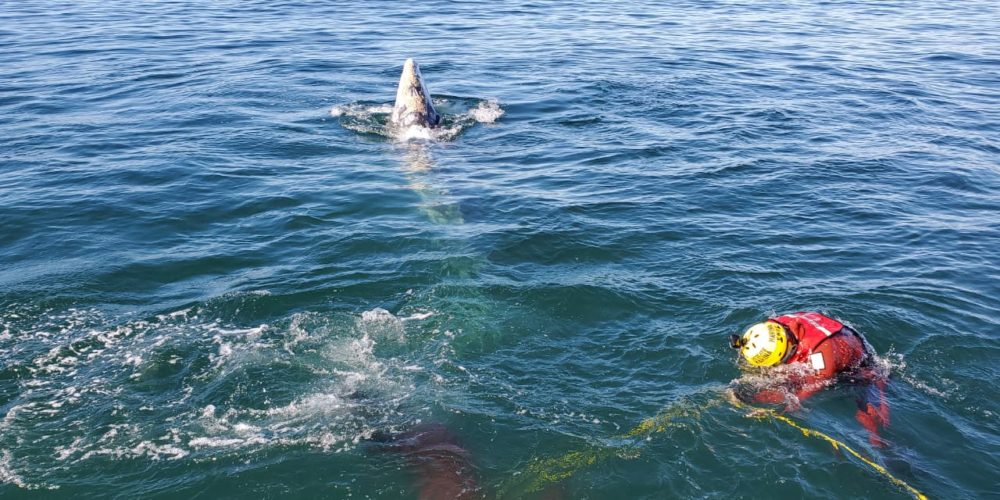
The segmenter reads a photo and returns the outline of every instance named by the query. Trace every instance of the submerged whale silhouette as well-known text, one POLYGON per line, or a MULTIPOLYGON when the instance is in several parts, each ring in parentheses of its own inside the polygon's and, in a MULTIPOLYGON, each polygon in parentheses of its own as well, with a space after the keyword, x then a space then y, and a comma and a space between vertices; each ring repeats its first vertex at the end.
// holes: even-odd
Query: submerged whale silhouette
POLYGON ((397 94, 391 118, 393 124, 400 127, 420 126, 429 128, 433 128, 439 125, 441 118, 432 105, 431 98, 416 62, 411 58, 405 61, 397 90, 397 94))
POLYGON ((401 454, 417 477, 418 500, 471 500, 483 497, 476 479, 476 469, 470 458, 469 452, 459 444, 456 436, 440 423, 421 424, 407 432, 397 436, 381 435, 373 436, 373 440, 384 442, 382 451, 389 451, 401 454))

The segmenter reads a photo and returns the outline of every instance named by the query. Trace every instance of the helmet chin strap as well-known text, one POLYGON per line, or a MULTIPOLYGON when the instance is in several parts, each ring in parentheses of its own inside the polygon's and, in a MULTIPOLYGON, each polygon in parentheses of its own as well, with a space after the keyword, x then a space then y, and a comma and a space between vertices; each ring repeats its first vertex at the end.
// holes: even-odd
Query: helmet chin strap
POLYGON ((739 349, 743 347, 745 343, 740 335, 736 334, 731 334, 729 337, 729 344, 731 348, 735 349, 739 349))
POLYGON ((790 329, 782 325, 783 330, 784 329, 786 336, 788 340, 786 351, 782 358, 779 362, 779 364, 783 364, 792 357, 795 352, 797 352, 798 340, 796 336, 790 331, 790 329))

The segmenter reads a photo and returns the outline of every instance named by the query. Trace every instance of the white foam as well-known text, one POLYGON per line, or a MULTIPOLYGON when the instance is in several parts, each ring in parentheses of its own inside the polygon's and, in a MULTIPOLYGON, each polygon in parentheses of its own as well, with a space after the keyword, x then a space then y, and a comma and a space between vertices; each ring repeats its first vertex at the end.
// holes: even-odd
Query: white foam
POLYGON ((493 99, 480 102, 475 108, 470 110, 468 114, 478 123, 489 124, 494 123, 506 113, 500 106, 497 100, 493 99))
POLYGON ((21 488, 30 490, 44 488, 53 489, 57 489, 58 486, 41 485, 31 484, 27 482, 16 472, 11 464, 11 455, 9 451, 3 450, 0 454, 0 483, 6 483, 13 484, 21 488))
POLYGON ((85 437, 77 437, 69 446, 59 446, 55 448, 55 455, 57 460, 64 461, 74 454, 80 451, 85 440, 85 437))
POLYGON ((158 444, 148 440, 143 440, 130 447, 102 448, 86 452, 80 459, 81 461, 89 459, 96 456, 106 456, 118 459, 148 458, 154 460, 168 459, 169 460, 178 460, 183 458, 190 454, 189 451, 172 444, 158 444))
POLYGON ((884 355, 876 357, 877 362, 880 369, 885 370, 886 375, 891 370, 900 374, 899 378, 915 388, 928 394, 947 400, 951 399, 956 392, 958 385, 952 381, 945 378, 938 378, 936 381, 938 386, 945 386, 945 389, 941 389, 919 379, 906 371, 907 365, 902 355, 891 350, 884 355))
POLYGON ((371 310, 363 312, 361 316, 363 321, 374 322, 393 321, 395 320, 395 316, 385 309, 380 308, 376 308, 371 310))
POLYGON ((217 448, 234 448, 243 446, 247 443, 247 439, 231 438, 220 438, 198 437, 190 440, 188 444, 194 448, 202 448, 206 447, 217 448))
POLYGON ((373 115, 380 114, 391 114, 394 106, 386 104, 370 106, 361 104, 348 104, 346 105, 337 105, 333 106, 330 112, 331 116, 336 117, 347 116, 360 119, 365 119, 369 118, 373 115))
MULTIPOLYGON (((356 324, 357 329, 362 333, 362 337, 363 343, 368 344, 366 340, 369 335, 381 339, 402 340, 405 336, 405 331, 403 320, 401 320, 387 310, 380 308, 376 308, 371 310, 363 312, 360 319, 356 324)), ((372 340, 372 347, 375 345, 372 340)))
MULTIPOLYGON (((489 124, 495 123, 505 112, 495 98, 477 102, 475 107, 448 114, 443 113, 444 122, 450 125, 431 128, 416 125, 403 128, 393 126, 386 116, 392 113, 393 105, 389 103, 374 105, 356 103, 333 106, 330 110, 331 117, 339 118, 342 126, 355 132, 381 135, 403 143, 414 141, 427 142, 450 141, 465 129, 476 123, 489 124)), ((447 113, 449 107, 455 107, 446 99, 435 99, 435 103, 447 113)))
POLYGON ((236 450, 251 447, 301 445, 315 446, 328 450, 335 446, 342 445, 337 451, 344 451, 364 438, 371 435, 374 430, 363 427, 357 428, 351 409, 357 405, 341 398, 336 394, 316 393, 298 399, 284 406, 259 410, 228 410, 220 417, 215 417, 216 409, 210 405, 200 412, 205 435, 188 436, 187 445, 193 449, 209 448, 236 450), (250 419, 253 423, 242 422, 230 423, 238 419, 250 419), (338 433, 332 429, 342 429, 338 433))
POLYGON ((161 322, 179 318, 187 318, 188 314, 192 312, 194 308, 193 307, 190 307, 175 311, 170 313, 156 316, 159 321, 161 322))
MULTIPOLYGON (((246 356, 259 349, 269 347, 258 342, 263 333, 269 330, 269 325, 264 324, 251 328, 224 328, 214 323, 207 326, 214 334, 211 341, 219 346, 216 353, 210 355, 210 359, 213 363, 213 369, 220 369, 224 366, 231 366, 242 361, 246 356)), ((167 361, 173 364, 182 358, 172 359, 167 361)))
POLYGON ((288 417, 296 419, 308 416, 321 416, 342 413, 344 409, 350 407, 340 397, 334 394, 319 393, 306 396, 283 407, 271 408, 266 410, 267 415, 288 417))
POLYGON ((403 142, 414 141, 430 141, 436 138, 438 134, 436 134, 434 129, 418 125, 411 125, 397 130, 396 135, 397 139, 403 142))
POLYGON ((294 313, 288 327, 287 335, 285 335, 282 344, 283 350, 290 354, 294 354, 293 350, 297 345, 311 337, 310 333, 303 324, 312 319, 313 314, 301 313, 294 313))
POLYGON ((903 376, 902 380, 916 388, 928 394, 944 399, 949 399, 950 392, 938 389, 929 385, 926 383, 912 376, 903 376))
POLYGON ((236 433, 241 434, 259 433, 261 429, 257 426, 252 425, 243 423, 238 423, 233 426, 233 429, 236 433))
POLYGON ((183 309, 169 313, 168 317, 175 318, 179 316, 187 316, 187 314, 194 308, 190 307, 188 308, 183 309))
POLYGON ((784 404, 797 408, 801 403, 795 394, 795 390, 808 389, 819 389, 835 384, 836 379, 822 380, 804 386, 798 382, 809 377, 815 373, 815 369, 810 365, 803 362, 769 368, 765 370, 753 369, 747 369, 733 383, 743 388, 745 392, 756 393, 766 390, 777 392, 783 396, 784 404))
POLYGON ((435 313, 431 311, 427 312, 421 313, 414 313, 406 317, 399 319, 404 322, 409 321, 417 321, 426 319, 434 315, 435 313))
POLYGON ((114 438, 118 435, 118 429, 121 427, 127 427, 128 424, 121 424, 117 425, 112 425, 110 429, 102 435, 98 442, 107 442, 114 438))
MULTIPOLYGON (((405 322, 426 319, 434 313, 419 311, 401 319, 381 308, 335 319, 309 312, 293 315, 282 332, 266 335, 273 327, 265 324, 247 328, 198 319, 196 306, 161 315, 151 322, 134 321, 114 326, 90 312, 74 312, 66 316, 56 316, 42 333, 31 337, 45 347, 31 358, 28 368, 34 375, 21 384, 26 389, 0 421, 0 443, 5 447, 29 434, 37 419, 67 423, 72 404, 110 403, 110 417, 153 417, 174 427, 165 435, 157 437, 157 426, 145 423, 105 427, 96 434, 72 432, 48 447, 48 460, 69 465, 94 458, 172 460, 190 459, 198 450, 209 450, 193 458, 215 457, 224 450, 246 450, 288 445, 308 446, 341 452, 351 449, 377 428, 392 427, 391 421, 400 417, 399 405, 415 390, 409 377, 423 368, 391 357, 382 359, 375 352, 376 343, 396 341, 405 337, 405 322), (295 359, 320 379, 304 395, 272 405, 265 394, 262 407, 209 405, 193 408, 183 403, 204 392, 204 385, 250 364, 273 363, 278 358, 292 359, 303 342, 309 347, 305 352, 325 357, 321 362, 295 359), (194 353, 202 353, 210 361, 192 374, 191 382, 175 390, 162 405, 119 396, 131 390, 123 381, 142 374, 145 364, 182 364, 191 360, 194 353)), ((0 480, 26 484, 9 464, 18 462, 9 457, 0 457, 0 480)), ((34 471, 44 460, 37 456, 23 459, 34 471)), ((100 425, 101 417, 72 425, 100 425)))

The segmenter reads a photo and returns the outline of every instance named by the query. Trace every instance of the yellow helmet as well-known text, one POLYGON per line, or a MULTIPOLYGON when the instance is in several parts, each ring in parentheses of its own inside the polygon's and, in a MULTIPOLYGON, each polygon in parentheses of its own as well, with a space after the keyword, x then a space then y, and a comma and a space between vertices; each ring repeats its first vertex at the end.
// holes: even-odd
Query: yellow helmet
POLYGON ((777 365, 784 357, 788 349, 788 338, 783 326, 775 322, 768 321, 753 325, 744 333, 738 344, 741 354, 751 366, 762 367, 777 365))

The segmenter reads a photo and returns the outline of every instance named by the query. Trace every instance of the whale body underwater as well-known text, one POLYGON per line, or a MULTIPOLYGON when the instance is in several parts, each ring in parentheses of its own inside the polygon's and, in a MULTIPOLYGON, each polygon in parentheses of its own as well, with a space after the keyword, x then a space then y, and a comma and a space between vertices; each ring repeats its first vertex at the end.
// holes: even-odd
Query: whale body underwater
POLYGON ((405 61, 398 86, 396 98, 391 118, 391 124, 403 128, 414 126, 420 126, 428 128, 438 127, 442 119, 433 106, 430 95, 424 82, 417 63, 410 57, 405 61))

